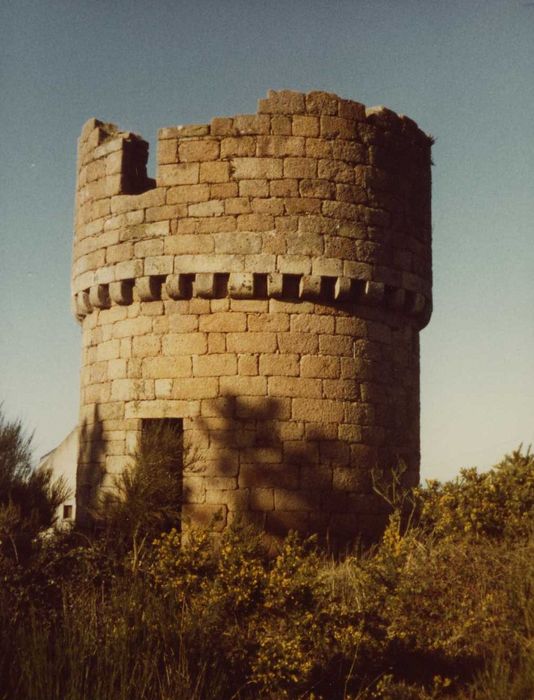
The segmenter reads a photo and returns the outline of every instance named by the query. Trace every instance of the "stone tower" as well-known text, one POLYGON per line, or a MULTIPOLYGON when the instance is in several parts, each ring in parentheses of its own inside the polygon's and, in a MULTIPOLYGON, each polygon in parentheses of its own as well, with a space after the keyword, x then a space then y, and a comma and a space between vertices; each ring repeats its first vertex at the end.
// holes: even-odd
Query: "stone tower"
POLYGON ((370 109, 332 94, 280 91, 260 100, 257 114, 214 118, 210 124, 162 128, 158 135, 156 179, 146 177, 148 144, 138 136, 93 119, 86 123, 79 140, 74 257, 72 274, 73 308, 84 330, 77 499, 81 518, 88 505, 128 465, 145 423, 165 419, 183 433, 183 522, 220 530, 237 517, 255 522, 270 533, 319 532, 341 540, 371 533, 380 525, 382 506, 372 489, 373 467, 390 467, 403 459, 407 484, 419 481, 419 333, 431 315, 431 141, 411 120, 382 107, 370 109))

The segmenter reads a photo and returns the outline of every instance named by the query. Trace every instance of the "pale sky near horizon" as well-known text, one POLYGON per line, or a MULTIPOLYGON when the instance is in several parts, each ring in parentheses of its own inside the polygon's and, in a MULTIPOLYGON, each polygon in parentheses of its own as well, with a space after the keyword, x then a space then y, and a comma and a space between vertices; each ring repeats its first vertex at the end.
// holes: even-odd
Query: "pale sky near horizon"
POLYGON ((77 422, 81 333, 69 309, 76 139, 84 122, 92 115, 141 134, 154 147, 158 127, 208 121, 211 117, 256 112, 256 101, 270 89, 324 90, 371 105, 383 104, 409 116, 434 137, 433 206, 434 315, 421 337, 421 398, 422 478, 453 478, 464 465, 487 468, 521 443, 534 443, 534 3, 517 0, 382 0, 261 2, 238 0, 155 1, 0 0, 0 315, 0 401, 8 418, 20 417, 34 433, 37 455, 56 446, 77 422))

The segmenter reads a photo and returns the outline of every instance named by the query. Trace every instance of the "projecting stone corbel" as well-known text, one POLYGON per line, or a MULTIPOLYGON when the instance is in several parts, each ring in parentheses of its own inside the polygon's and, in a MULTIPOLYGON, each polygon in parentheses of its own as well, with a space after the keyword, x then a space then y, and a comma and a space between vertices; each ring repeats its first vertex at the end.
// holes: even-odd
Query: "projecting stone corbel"
POLYGON ((322 277, 317 275, 304 275, 300 278, 299 287, 299 297, 303 299, 319 299, 321 295, 322 277))
POLYGON ((253 273, 244 272, 242 273, 230 273, 228 284, 228 295, 232 298, 241 299, 252 298, 254 295, 254 277, 253 273))
POLYGON ((162 282, 160 278, 155 276, 144 276, 136 279, 136 289, 140 300, 145 302, 159 300, 161 295, 161 286, 162 282))
POLYGON ((96 308, 102 309, 109 308, 111 304, 108 285, 106 284, 98 284, 90 288, 89 295, 89 299, 92 306, 96 308))
POLYGON ((120 280, 109 283, 109 295, 113 303, 120 305, 128 305, 132 303, 132 297, 133 281, 125 280, 120 280))

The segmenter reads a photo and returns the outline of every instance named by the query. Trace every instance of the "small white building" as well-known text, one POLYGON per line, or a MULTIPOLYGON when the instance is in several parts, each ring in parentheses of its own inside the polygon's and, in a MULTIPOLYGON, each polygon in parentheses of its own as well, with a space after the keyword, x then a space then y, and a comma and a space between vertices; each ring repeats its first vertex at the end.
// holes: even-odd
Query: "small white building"
POLYGON ((42 457, 39 464, 39 468, 47 468, 52 470, 54 478, 63 478, 67 491, 67 499, 61 503, 57 510, 57 514, 56 527, 63 528, 71 526, 74 523, 76 515, 76 475, 78 458, 79 440, 79 431, 76 426, 57 447, 46 454, 42 457))

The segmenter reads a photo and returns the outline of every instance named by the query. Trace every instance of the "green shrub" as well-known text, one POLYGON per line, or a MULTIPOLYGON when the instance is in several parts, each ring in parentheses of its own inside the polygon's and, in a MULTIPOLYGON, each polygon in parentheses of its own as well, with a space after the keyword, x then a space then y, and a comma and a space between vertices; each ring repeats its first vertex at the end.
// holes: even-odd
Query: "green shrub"
POLYGON ((94 513, 101 539, 106 540, 108 549, 112 549, 119 554, 128 555, 132 569, 136 571, 147 545, 160 533, 180 524, 181 500, 181 473, 178 462, 182 456, 182 435, 164 422, 158 421, 149 425, 143 432, 137 449, 132 458, 132 464, 116 480, 113 491, 106 494, 98 510, 94 513))
POLYGON ((39 533, 48 528, 54 523, 57 508, 67 495, 65 487, 61 480, 54 480, 50 470, 32 468, 31 436, 26 435, 20 421, 9 421, 3 416, 0 404, 0 559, 8 557, 18 562, 30 556, 35 539, 39 533))
POLYGON ((420 526, 440 537, 449 536, 458 537, 469 536, 502 537, 514 539, 528 537, 532 534, 534 523, 534 457, 529 448, 524 454, 520 448, 507 456, 493 469, 479 474, 475 468, 462 470, 459 478, 442 484, 436 480, 428 482, 427 487, 416 490, 416 497, 420 511, 420 526))

